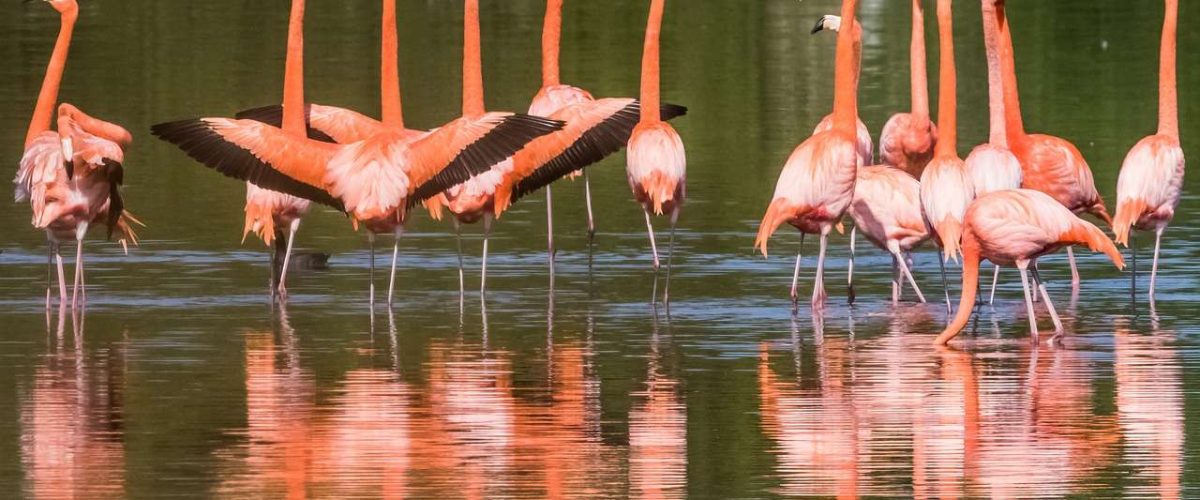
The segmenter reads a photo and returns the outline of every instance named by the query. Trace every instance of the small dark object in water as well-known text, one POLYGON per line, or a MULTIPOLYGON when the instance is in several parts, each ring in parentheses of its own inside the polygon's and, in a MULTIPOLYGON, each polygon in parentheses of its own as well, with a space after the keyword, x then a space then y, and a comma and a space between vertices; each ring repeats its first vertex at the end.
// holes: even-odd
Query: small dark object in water
POLYGON ((292 257, 294 269, 307 270, 327 270, 330 254, 317 252, 297 252, 292 257))

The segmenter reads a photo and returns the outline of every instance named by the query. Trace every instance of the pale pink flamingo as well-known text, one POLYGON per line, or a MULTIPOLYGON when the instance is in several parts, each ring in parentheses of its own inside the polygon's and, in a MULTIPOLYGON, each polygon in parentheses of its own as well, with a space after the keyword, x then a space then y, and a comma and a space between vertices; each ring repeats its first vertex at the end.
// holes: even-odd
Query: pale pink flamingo
MULTIPOLYGON (((398 91, 394 101, 385 100, 384 126, 375 129, 368 137, 348 144, 332 144, 293 136, 259 121, 221 118, 200 118, 160 124, 151 128, 155 135, 182 148, 192 158, 227 175, 345 210, 355 221, 366 226, 371 252, 370 301, 374 302, 374 235, 390 231, 400 237, 410 207, 478 174, 511 155, 534 138, 562 128, 562 122, 506 112, 486 112, 483 108, 481 77, 464 74, 464 115, 418 138, 400 124, 398 91)), ((395 279, 395 258, 389 282, 388 303, 393 302, 395 279)), ((468 0, 468 8, 477 11, 477 1, 468 0)), ((398 244, 393 249, 394 258, 398 253, 398 244)))
POLYGON ((1165 0, 1166 5, 1160 50, 1159 91, 1159 124, 1157 133, 1142 139, 1127 154, 1118 177, 1116 214, 1113 224, 1117 242, 1133 249, 1133 270, 1131 281, 1131 294, 1136 285, 1136 248, 1131 230, 1155 230, 1155 245, 1149 289, 1150 302, 1154 300, 1157 269, 1162 234, 1173 218, 1175 209, 1179 203, 1183 184, 1185 160, 1179 137, 1176 80, 1176 37, 1178 0, 1165 0))
MULTIPOLYGON (((869 165, 874 164, 873 141, 869 130, 860 118, 856 116, 856 128, 857 152, 862 161, 862 165, 869 165)), ((854 62, 855 71, 854 76, 854 85, 856 89, 861 71, 862 37, 862 28, 856 19, 852 27, 854 62)), ((815 34, 823 30, 837 32, 841 30, 842 20, 840 16, 832 15, 826 15, 821 17, 809 34, 815 34)), ((813 135, 833 129, 833 112, 824 117, 814 128, 813 135)))
MULTIPOLYGON (((975 147, 965 160, 965 166, 971 178, 977 196, 994 191, 1020 188, 1022 180, 1021 164, 1009 148, 1005 119, 1004 91, 999 50, 999 28, 996 16, 994 0, 982 0, 983 28, 987 58, 990 131, 988 142, 975 147)), ((1000 266, 994 266, 993 280, 988 303, 993 302, 1000 266)))
POLYGON ((50 304, 50 271, 57 266, 60 301, 65 301, 66 289, 60 247, 62 241, 75 240, 77 245, 75 282, 73 304, 83 288, 82 242, 91 223, 103 220, 109 227, 109 236, 115 230, 121 231, 121 244, 137 241, 131 225, 137 221, 125 212, 119 189, 123 179, 123 148, 130 144, 132 137, 124 128, 88 116, 73 105, 62 103, 57 112, 58 133, 51 131, 50 126, 55 117, 55 107, 78 12, 76 0, 46 0, 60 15, 61 25, 27 133, 24 153, 15 179, 15 201, 29 201, 33 212, 32 223, 36 228, 45 230, 49 244, 46 307, 50 304))
MULTIPOLYGON (((920 183, 906 172, 889 166, 877 165, 858 169, 853 199, 847 211, 854 221, 851 239, 860 229, 866 238, 879 248, 891 253, 893 262, 892 303, 897 305, 906 277, 921 302, 925 302, 925 298, 913 278, 907 262, 909 252, 928 239, 930 235, 927 223, 922 212, 920 183)), ((851 250, 848 285, 852 302, 854 297, 852 280, 854 249, 852 244, 851 250)))
POLYGON ((925 215, 931 226, 933 239, 943 251, 938 260, 941 272, 946 303, 948 310, 952 309, 945 274, 945 262, 957 258, 964 215, 974 195, 972 182, 957 151, 957 87, 956 70, 953 49, 953 32, 951 6, 948 0, 938 0, 937 12, 940 45, 939 54, 940 61, 939 106, 938 126, 941 135, 935 147, 935 155, 921 174, 921 201, 925 215))
MULTIPOLYGON (((855 55, 853 51, 853 30, 840 30, 837 39, 833 129, 813 135, 798 146, 790 156, 778 180, 774 196, 760 225, 755 245, 766 256, 768 239, 782 223, 787 222, 801 231, 802 241, 805 233, 820 234, 820 249, 812 299, 813 308, 822 308, 826 297, 823 282, 824 258, 828 234, 841 219, 853 199, 857 168, 863 162, 857 151, 855 124, 857 109, 855 55)), ((853 27, 856 0, 843 0, 841 19, 850 19, 853 27)), ((801 256, 798 253, 792 282, 791 295, 794 304, 798 299, 797 288, 801 256)))
POLYGON ((656 215, 669 214, 671 229, 668 252, 667 275, 662 302, 669 303, 670 270, 673 253, 675 227, 686 193, 686 158, 683 142, 672 126, 662 120, 660 109, 660 72, 659 55, 660 33, 665 0, 652 0, 645 36, 640 91, 642 104, 640 121, 634 129, 628 143, 627 164, 627 177, 636 200, 642 205, 652 248, 654 268, 658 270, 659 262, 650 212, 656 215))
MULTIPOLYGON (((1001 64, 1004 90, 1004 105, 1009 146, 1021 165, 1023 173, 1022 187, 1041 191, 1053 197, 1074 213, 1091 213, 1110 225, 1111 219, 1095 186, 1092 173, 1081 153, 1073 144, 1061 138, 1047 135, 1026 133, 1021 114, 1010 27, 1005 14, 1005 0, 995 0, 996 17, 999 23, 1001 64)), ((1072 249, 1068 246, 1067 253, 1071 267, 1073 288, 1078 288, 1079 276, 1072 249)))
POLYGON ((910 71, 911 111, 907 113, 898 113, 891 116, 882 129, 879 143, 881 163, 898 168, 919 179, 923 171, 934 155, 934 148, 938 139, 937 128, 930 119, 926 62, 924 17, 921 0, 912 0, 912 27, 910 47, 910 71))
POLYGON ((935 344, 946 344, 964 328, 971 315, 978 286, 978 273, 981 257, 1000 265, 1014 265, 1020 270, 1032 336, 1038 336, 1037 319, 1031 298, 1028 270, 1032 267, 1035 286, 1044 300, 1055 327, 1055 339, 1062 335, 1063 327, 1037 270, 1036 259, 1071 245, 1082 244, 1094 251, 1105 253, 1119 269, 1124 268, 1124 261, 1112 241, 1096 226, 1077 217, 1053 198, 1043 192, 1027 189, 1017 189, 992 192, 977 198, 968 208, 962 229, 963 281, 959 308, 954 319, 936 339, 935 344))

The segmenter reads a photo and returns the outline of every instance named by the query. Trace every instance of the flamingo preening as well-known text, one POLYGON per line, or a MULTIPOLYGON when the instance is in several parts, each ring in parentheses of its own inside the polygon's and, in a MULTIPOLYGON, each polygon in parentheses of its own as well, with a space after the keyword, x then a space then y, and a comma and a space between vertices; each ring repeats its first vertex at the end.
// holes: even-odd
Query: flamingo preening
POLYGON ((1175 209, 1179 203, 1183 184, 1185 160, 1179 137, 1176 80, 1176 39, 1178 0, 1166 0, 1160 52, 1158 130, 1156 134, 1143 138, 1127 154, 1119 175, 1117 189, 1117 207, 1113 225, 1117 242, 1131 248, 1134 264, 1131 279, 1131 295, 1136 286, 1136 247, 1132 230, 1155 230, 1155 244, 1149 289, 1150 302, 1154 301, 1159 252, 1163 233, 1173 218, 1175 209))

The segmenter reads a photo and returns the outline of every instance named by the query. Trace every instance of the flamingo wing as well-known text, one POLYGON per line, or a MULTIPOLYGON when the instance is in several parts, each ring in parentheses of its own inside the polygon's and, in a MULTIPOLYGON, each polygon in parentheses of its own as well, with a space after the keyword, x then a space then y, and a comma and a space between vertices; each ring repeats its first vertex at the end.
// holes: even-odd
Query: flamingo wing
MULTIPOLYGON (((543 137, 518 153, 514 177, 517 181, 512 194, 512 202, 539 189, 572 172, 595 163, 626 146, 634 129, 640 118, 640 104, 638 100, 615 98, 609 98, 573 105, 553 114, 552 118, 567 120, 567 126, 560 132, 543 137)), ((662 119, 667 120, 686 114, 687 107, 664 103, 660 108, 662 119)))
POLYGON ((1095 186, 1092 173, 1082 155, 1074 145, 1064 139, 1046 135, 1036 134, 1028 136, 1031 142, 1024 155, 1018 154, 1018 159, 1022 162, 1023 174, 1022 187, 1039 190, 1053 197, 1073 212, 1086 210, 1102 200, 1095 186))
POLYGON ((412 182, 407 206, 412 207, 433 196, 474 176, 488 171, 494 165, 510 157, 535 138, 560 130, 566 125, 562 121, 522 114, 491 112, 476 118, 460 118, 410 143, 412 161, 408 174, 412 182))
POLYGON ((195 118, 154 125, 151 130, 155 136, 178 147, 198 162, 227 176, 246 181, 264 188, 311 200, 344 211, 344 204, 325 191, 324 176, 329 162, 341 146, 295 137, 279 129, 257 121, 222 118, 195 118))
POLYGON ((61 143, 57 134, 47 131, 38 135, 25 150, 20 162, 17 174, 13 181, 15 186, 14 201, 21 202, 38 198, 39 188, 55 181, 59 169, 63 167, 64 161, 61 143))
MULTIPOLYGON (((306 120, 309 138, 325 142, 344 144, 366 140, 382 131, 385 127, 380 121, 352 110, 338 107, 315 104, 306 104, 306 120)), ((282 105, 270 105, 238 112, 235 117, 239 119, 249 119, 262 122, 277 127, 282 127, 282 105)), ((405 129, 412 134, 420 134, 424 132, 405 129)))

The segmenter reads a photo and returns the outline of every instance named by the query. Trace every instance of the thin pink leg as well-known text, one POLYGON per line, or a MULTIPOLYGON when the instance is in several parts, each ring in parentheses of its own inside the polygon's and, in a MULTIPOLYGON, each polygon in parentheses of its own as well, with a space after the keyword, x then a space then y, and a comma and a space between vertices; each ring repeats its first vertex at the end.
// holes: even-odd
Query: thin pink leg
POLYGON ((1072 247, 1068 246, 1067 249, 1067 254, 1071 269, 1072 283, 1072 289, 1078 289, 1080 284, 1080 276, 1077 267, 1072 247))
POLYGON ((812 300, 812 309, 822 309, 825 303, 826 295, 823 282, 823 270, 827 246, 827 242, 829 227, 824 227, 821 233, 817 266, 817 270, 812 300))
POLYGON ((1033 304, 1028 275, 1027 263, 1018 262, 1017 264, 1020 271, 1022 283, 1032 336, 1036 341, 1038 334, 1036 315, 1033 304))
POLYGON ((800 249, 797 254, 790 294, 793 304, 798 303, 798 280, 801 264, 803 249, 804 233, 801 233, 800 249))
POLYGON ((1152 269, 1149 288, 1149 298, 1152 303, 1155 298, 1155 293, 1157 269, 1161 241, 1162 235, 1165 229, 1165 226, 1159 226, 1156 230, 1156 235, 1155 248, 1152 263, 1152 269))
POLYGON ((645 219, 649 235, 653 256, 653 269, 658 270, 660 266, 659 258, 653 229, 651 221, 649 210, 644 210, 645 219))

